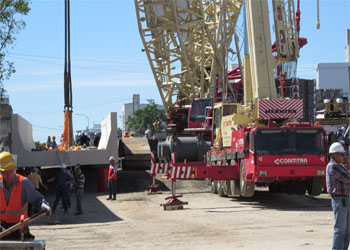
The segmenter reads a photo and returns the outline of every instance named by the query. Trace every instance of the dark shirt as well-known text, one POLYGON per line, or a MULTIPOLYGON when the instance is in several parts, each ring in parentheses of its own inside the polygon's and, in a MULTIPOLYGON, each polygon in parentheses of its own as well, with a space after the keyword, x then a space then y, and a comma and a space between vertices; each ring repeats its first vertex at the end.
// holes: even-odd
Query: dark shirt
POLYGON ((52 141, 51 144, 51 148, 53 149, 57 149, 57 145, 55 141, 52 141))
POLYGON ((66 172, 65 173, 61 172, 57 174, 54 178, 54 179, 56 182, 57 189, 58 188, 63 188, 65 187, 67 182, 70 181, 72 181, 72 177, 66 172))
POLYGON ((326 173, 326 178, 327 192, 332 195, 349 195, 350 185, 350 174, 344 165, 336 163, 333 159, 328 163, 326 173))
POLYGON ((94 146, 98 147, 99 142, 100 140, 100 136, 95 136, 94 141, 94 146))
POLYGON ((86 146, 89 146, 90 138, 85 135, 83 135, 80 139, 80 145, 82 145, 86 144, 86 146))
POLYGON ((84 188, 85 178, 84 174, 82 172, 76 179, 76 184, 77 188, 84 188))

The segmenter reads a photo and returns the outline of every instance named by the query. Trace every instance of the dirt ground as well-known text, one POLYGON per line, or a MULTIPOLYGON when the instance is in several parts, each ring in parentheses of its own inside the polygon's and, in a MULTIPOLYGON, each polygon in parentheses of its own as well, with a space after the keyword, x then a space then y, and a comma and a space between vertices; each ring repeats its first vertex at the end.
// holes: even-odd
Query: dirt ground
MULTIPOLYGON (((99 193, 95 191, 96 185, 92 184, 94 173, 86 173, 89 184, 83 198, 84 215, 75 216, 75 198, 72 192, 72 206, 67 214, 63 214, 63 209, 58 208, 53 215, 31 226, 31 232, 39 239, 45 239, 47 249, 218 249, 330 249, 332 240, 333 218, 329 197, 325 194, 317 197, 281 194, 271 194, 265 189, 259 189, 253 198, 222 198, 210 192, 210 188, 205 186, 203 181, 177 181, 177 194, 184 194, 182 200, 190 203, 183 210, 169 211, 164 211, 160 204, 165 202, 165 197, 171 195, 169 181, 157 180, 164 194, 148 195, 143 191, 151 182, 149 174, 145 172, 125 172, 121 171, 119 177, 117 201, 108 201, 106 193, 99 193)), ((53 203, 53 192, 45 194, 49 202, 53 203)))

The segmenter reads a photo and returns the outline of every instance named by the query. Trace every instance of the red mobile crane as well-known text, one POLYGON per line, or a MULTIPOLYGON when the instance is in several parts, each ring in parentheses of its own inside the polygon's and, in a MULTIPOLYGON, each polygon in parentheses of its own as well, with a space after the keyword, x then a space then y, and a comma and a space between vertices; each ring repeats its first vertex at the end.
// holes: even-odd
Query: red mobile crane
MULTIPOLYGON (((299 33, 296 28, 294 0, 272 0, 276 40, 274 47, 275 57, 272 56, 268 6, 267 1, 258 1, 246 0, 243 10, 246 22, 246 46, 243 64, 239 55, 238 37, 235 29, 237 20, 243 4, 241 0, 194 1, 135 1, 140 33, 167 115, 167 130, 169 135, 166 141, 158 144, 158 154, 152 156, 152 173, 171 172, 170 176, 173 182, 177 179, 211 179, 213 192, 218 192, 220 196, 229 195, 253 196, 255 186, 269 186, 270 191, 305 194, 306 190, 312 195, 320 194, 324 178, 326 162, 325 130, 310 123, 297 122, 303 115, 303 105, 300 99, 278 98, 272 69, 283 63, 296 62, 299 55, 299 33), (229 46, 234 36, 239 67, 227 74, 227 55, 230 50, 229 46), (239 99, 242 82, 244 91, 244 98, 239 99), (172 72, 179 66, 178 72, 172 72), (243 104, 238 101, 243 100, 243 104)), ((178 202, 174 192, 172 202, 178 202)))

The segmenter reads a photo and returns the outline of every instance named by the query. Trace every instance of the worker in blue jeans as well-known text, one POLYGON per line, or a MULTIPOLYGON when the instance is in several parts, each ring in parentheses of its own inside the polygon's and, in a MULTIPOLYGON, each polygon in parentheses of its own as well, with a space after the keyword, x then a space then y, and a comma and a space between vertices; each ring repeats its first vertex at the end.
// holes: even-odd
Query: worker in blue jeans
POLYGON ((76 188, 77 212, 74 214, 77 215, 83 214, 82 205, 82 197, 84 190, 85 177, 83 173, 82 172, 80 167, 77 167, 75 171, 76 171, 76 183, 75 181, 76 188))
MULTIPOLYGON (((116 200, 117 186, 117 171, 118 165, 116 165, 115 158, 116 157, 112 156, 109 158, 110 166, 109 164, 108 179, 108 184, 109 198, 108 196, 107 200, 116 200), (112 197, 113 194, 113 199, 112 197)), ((119 164, 119 161, 118 162, 119 164)))
POLYGON ((350 235, 350 204, 349 200, 350 182, 350 175, 349 171, 344 164, 345 162, 345 151, 343 147, 339 142, 334 142, 330 147, 329 152, 332 158, 331 159, 327 166, 326 172, 326 176, 327 192, 331 195, 332 199, 331 203, 334 214, 335 223, 334 227, 333 240, 333 244, 332 249, 348 249, 349 245, 350 235))
POLYGON ((55 177, 51 178, 46 182, 49 182, 56 181, 56 196, 52 209, 52 213, 54 213, 60 199, 62 200, 62 204, 64 209, 64 213, 67 213, 68 209, 66 194, 66 188, 65 190, 66 185, 72 181, 72 177, 66 172, 66 166, 63 162, 62 164, 61 162, 60 171, 55 177))

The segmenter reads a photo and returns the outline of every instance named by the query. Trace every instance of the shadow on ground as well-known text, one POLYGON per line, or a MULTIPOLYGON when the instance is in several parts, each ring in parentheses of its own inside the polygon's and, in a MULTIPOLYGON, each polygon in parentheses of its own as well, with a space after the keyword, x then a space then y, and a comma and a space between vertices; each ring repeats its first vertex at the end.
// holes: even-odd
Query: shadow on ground
MULTIPOLYGON (((82 168, 86 178, 86 185, 84 189, 83 202, 83 208, 84 214, 80 215, 75 215, 76 211, 76 205, 75 190, 71 190, 71 206, 66 214, 61 207, 61 201, 60 201, 54 213, 50 217, 46 217, 36 223, 36 225, 59 224, 71 224, 94 223, 103 223, 120 221, 123 220, 114 213, 103 203, 108 196, 108 192, 99 192, 98 177, 97 168, 82 168)), ((152 177, 147 171, 127 171, 123 170, 118 172, 117 189, 117 198, 119 193, 143 192, 147 190, 148 186, 152 184, 152 177)), ((59 171, 59 169, 49 169, 41 173, 43 180, 48 186, 48 190, 44 190, 41 186, 40 191, 52 207, 55 199, 56 185, 55 183, 47 183, 47 179, 48 179, 56 175, 59 171)), ((161 191, 168 191, 168 188, 162 181, 156 180, 156 183, 161 191)), ((145 199, 138 199, 136 198, 132 201, 142 201, 145 199)), ((118 201, 105 201, 108 202, 119 202, 118 201)))
POLYGON ((232 201, 238 202, 242 204, 251 206, 252 208, 267 209, 273 209, 285 211, 332 211, 330 200, 329 198, 325 198, 324 195, 320 196, 299 195, 277 194, 273 194, 267 191, 256 191, 254 197, 250 198, 246 198, 242 197, 232 198, 232 201))

